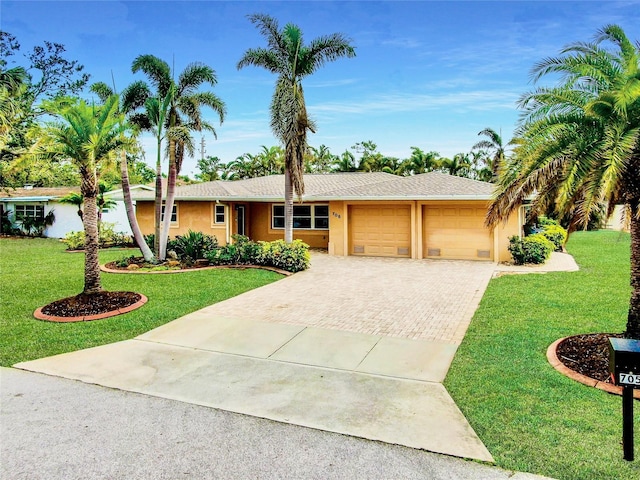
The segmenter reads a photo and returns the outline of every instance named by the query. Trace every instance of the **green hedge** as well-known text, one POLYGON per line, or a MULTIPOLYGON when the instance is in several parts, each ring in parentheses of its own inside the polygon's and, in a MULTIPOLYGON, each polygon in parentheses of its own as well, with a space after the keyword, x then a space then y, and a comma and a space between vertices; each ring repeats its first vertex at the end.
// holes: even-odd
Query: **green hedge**
POLYGON ((516 265, 533 264, 542 264, 546 262, 554 250, 554 244, 541 233, 537 233, 526 237, 523 239, 518 236, 513 236, 508 239, 510 243, 508 248, 516 265))

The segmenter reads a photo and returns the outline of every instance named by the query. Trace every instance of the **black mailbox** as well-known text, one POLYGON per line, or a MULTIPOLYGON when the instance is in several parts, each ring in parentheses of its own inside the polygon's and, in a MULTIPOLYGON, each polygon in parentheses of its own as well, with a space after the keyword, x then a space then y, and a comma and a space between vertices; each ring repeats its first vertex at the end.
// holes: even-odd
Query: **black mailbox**
POLYGON ((609 368, 614 384, 622 386, 630 386, 634 388, 640 388, 640 340, 627 339, 623 338, 609 338, 609 368))

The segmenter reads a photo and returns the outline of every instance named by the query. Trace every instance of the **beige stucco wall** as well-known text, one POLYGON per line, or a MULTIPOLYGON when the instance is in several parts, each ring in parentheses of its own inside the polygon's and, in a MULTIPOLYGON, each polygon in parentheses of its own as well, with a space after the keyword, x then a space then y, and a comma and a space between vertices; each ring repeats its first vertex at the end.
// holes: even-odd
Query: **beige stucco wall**
MULTIPOLYGON (((271 229, 271 219, 272 203, 253 203, 251 206, 251 212, 247 215, 250 233, 250 237, 254 240, 269 241, 281 240, 284 239, 284 229, 271 229)), ((294 229, 293 234, 294 239, 299 239, 311 246, 309 247, 327 249, 329 241, 329 231, 325 230, 300 230, 294 229)))
POLYGON ((505 262, 513 260, 508 250, 509 242, 509 238, 515 235, 523 235, 522 226, 524 222, 524 212, 523 207, 521 207, 511 215, 506 223, 502 222, 495 227, 494 234, 495 251, 498 252, 497 262, 505 262))
MULTIPOLYGON (((227 228, 226 224, 214 224, 214 208, 215 202, 205 201, 187 202, 181 201, 177 201, 177 222, 170 225, 169 233, 169 237, 173 237, 186 234, 189 230, 201 232, 216 236, 220 245, 226 245, 227 241, 227 228)), ((150 234, 154 232, 154 203, 151 201, 136 201, 136 215, 140 227, 143 234, 150 234)), ((230 209, 227 207, 225 213, 225 221, 228 222, 230 209)))

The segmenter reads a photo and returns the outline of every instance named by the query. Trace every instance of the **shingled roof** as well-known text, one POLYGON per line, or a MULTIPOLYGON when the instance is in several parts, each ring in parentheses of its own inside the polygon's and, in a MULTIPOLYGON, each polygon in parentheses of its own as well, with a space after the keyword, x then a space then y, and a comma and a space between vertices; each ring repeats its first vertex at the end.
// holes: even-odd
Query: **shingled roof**
POLYGON ((9 188, 5 190, 0 190, 0 200, 11 200, 31 198, 40 198, 43 200, 48 200, 55 199, 66 196, 70 193, 80 193, 80 187, 69 186, 67 187, 42 187, 14 188, 9 188))
MULTIPOLYGON (((462 199, 487 200, 491 198, 494 185, 487 183, 437 172, 432 172, 415 176, 403 177, 381 172, 366 173, 362 172, 351 173, 311 174, 304 175, 305 192, 302 200, 313 201, 344 200, 407 200, 462 199)), ((284 197, 284 175, 274 175, 235 181, 215 181, 176 187, 176 200, 190 201, 203 200, 240 201, 282 201, 284 197)), ((153 200, 153 192, 140 192, 135 198, 139 200, 153 200)))

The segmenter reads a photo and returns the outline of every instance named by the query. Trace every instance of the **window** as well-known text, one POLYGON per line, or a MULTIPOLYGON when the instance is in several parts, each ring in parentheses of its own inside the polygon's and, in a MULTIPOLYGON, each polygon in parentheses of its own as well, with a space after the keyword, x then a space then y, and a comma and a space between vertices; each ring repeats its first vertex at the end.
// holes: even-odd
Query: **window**
POLYGON ((225 206, 216 204, 215 206, 214 213, 214 223, 219 224, 224 224, 225 222, 225 206))
POLYGON ((42 205, 16 204, 15 207, 15 216, 16 220, 25 218, 44 219, 44 206, 42 205))
MULTIPOLYGON (((177 204, 174 204, 172 210, 170 223, 177 223, 177 204)), ((165 205, 162 205, 162 217, 164 220, 165 210, 165 205)))
MULTIPOLYGON (((325 230, 329 228, 329 209, 328 205, 293 205, 293 229, 318 229, 325 230)), ((285 221, 284 205, 273 205, 272 210, 272 228, 277 229, 283 229, 285 221)))

